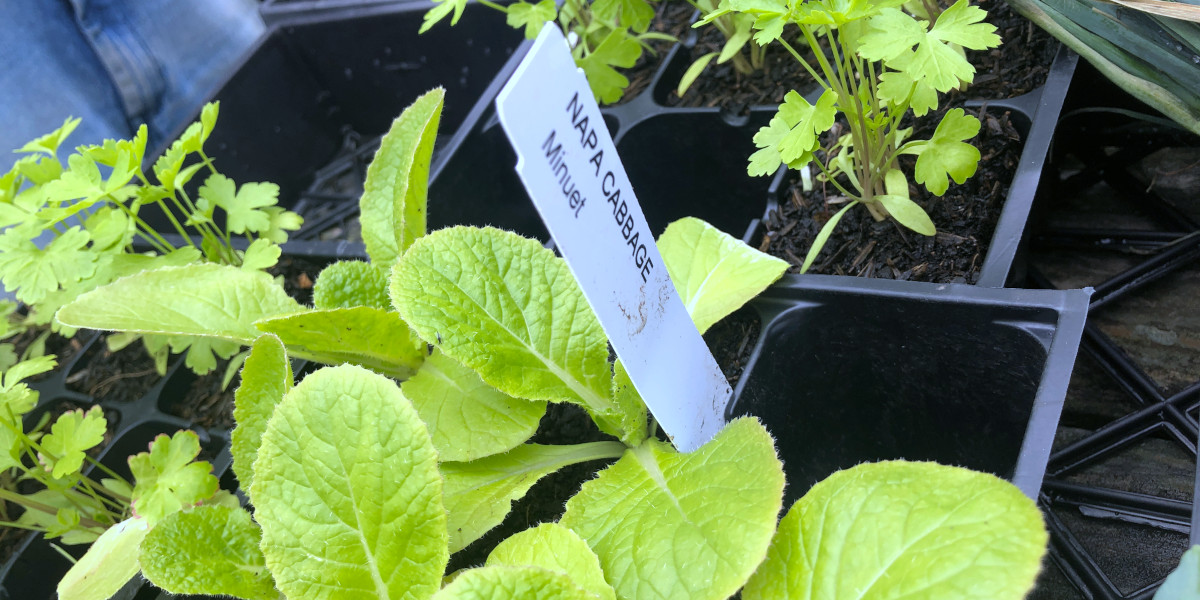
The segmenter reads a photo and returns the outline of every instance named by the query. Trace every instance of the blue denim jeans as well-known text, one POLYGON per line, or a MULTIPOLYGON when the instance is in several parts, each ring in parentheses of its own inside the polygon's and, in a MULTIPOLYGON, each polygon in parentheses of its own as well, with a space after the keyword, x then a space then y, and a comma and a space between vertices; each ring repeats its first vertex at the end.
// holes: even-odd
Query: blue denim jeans
MULTIPOLYGON (((66 143, 71 146, 130 136, 142 122, 149 126, 149 149, 161 150, 216 89, 264 31, 255 0, 2 0, 0 4, 0 147, 12 149, 61 125, 67 116, 81 117, 83 122, 66 143)), ((11 161, 5 159, 0 167, 6 170, 11 161)))
MULTIPOLYGON (((66 141, 60 160, 75 146, 131 137, 142 122, 148 125, 147 156, 155 156, 166 147, 217 89, 265 30, 254 0, 0 0, 0 172, 6 172, 17 157, 7 152, 61 126, 66 117, 82 117, 82 123, 66 141)), ((52 236, 46 235, 36 241, 40 246, 50 242, 52 236)), ((0 298, 12 298, 1 285, 0 298)))

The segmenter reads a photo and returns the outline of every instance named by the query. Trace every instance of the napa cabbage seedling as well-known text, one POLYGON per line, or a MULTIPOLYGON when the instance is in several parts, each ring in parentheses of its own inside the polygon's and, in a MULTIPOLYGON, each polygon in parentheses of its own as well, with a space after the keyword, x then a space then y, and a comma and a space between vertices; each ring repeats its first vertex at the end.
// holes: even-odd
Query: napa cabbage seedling
MULTIPOLYGON (((706 445, 686 455, 648 434, 646 410, 617 364, 608 363, 606 341, 563 260, 537 243, 500 230, 457 227, 422 236, 403 253, 390 274, 390 298, 421 337, 515 400, 574 402, 586 407, 598 425, 622 440, 562 446, 528 444, 466 462, 444 461, 414 398, 424 393, 353 365, 322 368, 293 387, 283 345, 271 335, 256 340, 239 393, 239 426, 257 424, 234 448, 237 477, 248 482, 253 511, 211 506, 173 514, 146 535, 139 552, 144 577, 173 593, 225 594, 254 600, 328 598, 720 599, 742 591, 750 597, 859 598, 865 589, 936 597, 947 589, 964 598, 1020 598, 1033 584, 1047 537, 1038 511, 1015 487, 993 476, 927 463, 896 462, 862 466, 833 476, 794 505, 777 530, 785 477, 771 437, 755 418, 736 419, 706 445), (562 519, 518 533, 494 547, 483 566, 446 576, 449 555, 502 520, 510 503, 543 475, 568 463, 617 458, 568 501, 562 519)), ((728 295, 730 287, 701 283, 777 277, 784 266, 743 245, 731 256, 721 250, 739 243, 697 221, 672 224, 659 244, 692 313, 714 320, 741 303, 728 295)), ((499 414, 475 423, 454 423, 454 427, 505 427, 499 414)))
MULTIPOLYGON (((30 308, 28 322, 37 325, 51 324, 69 336, 74 330, 51 322, 56 311, 83 294, 125 276, 162 267, 202 262, 227 265, 258 272, 275 264, 289 231, 300 227, 301 217, 276 205, 279 187, 269 183, 247 183, 239 185, 218 172, 203 146, 217 122, 218 104, 206 104, 199 119, 154 162, 151 175, 143 171, 147 130, 143 125, 133 138, 82 146, 60 161, 59 148, 81 120, 68 118, 62 127, 17 149, 22 154, 0 181, 0 281, 30 308), (148 205, 163 215, 179 240, 173 243, 145 219, 148 205), (132 250, 135 237, 154 249, 143 254, 132 250), (249 245, 243 250, 234 249, 233 238, 244 237, 249 245), (195 178, 202 183, 194 189, 186 187, 195 178)), ((187 351, 186 365, 201 375, 216 367, 216 357, 230 358, 240 349, 237 344, 187 336, 144 336, 143 341, 163 374, 169 354, 187 351)), ((133 334, 108 337, 109 348, 113 351, 138 339, 133 334)))
MULTIPOLYGON (((713 60, 718 64, 730 63, 739 74, 748 75, 762 69, 764 65, 766 46, 760 44, 753 37, 755 19, 753 15, 738 13, 728 13, 713 18, 711 23, 723 36, 725 40, 720 51, 707 53, 696 60, 687 68, 677 84, 676 93, 682 97, 713 60)), ((714 13, 719 7, 718 0, 687 0, 703 14, 714 13)))
MULTIPOLYGON (((658 0, 565 0, 559 5, 553 0, 541 0, 535 3, 522 0, 505 5, 485 0, 479 0, 480 4, 505 13, 508 26, 523 29, 527 39, 535 39, 545 23, 557 21, 565 34, 574 34, 577 40, 572 50, 576 65, 583 69, 597 102, 610 104, 621 100, 630 81, 616 69, 632 68, 644 52, 655 52, 648 43, 653 40, 675 41, 674 37, 649 30, 658 0)), ((436 5, 427 12, 420 33, 424 32, 451 14, 451 25, 457 23, 468 2, 464 0, 437 0, 436 5)))
POLYGON ((939 95, 972 82, 974 71, 961 49, 984 50, 1000 45, 994 26, 983 22, 987 12, 962 0, 925 20, 902 11, 903 0, 810 0, 802 3, 779 0, 722 0, 720 8, 708 14, 700 25, 731 14, 753 17, 754 40, 761 44, 781 44, 824 89, 817 99, 805 98, 792 90, 770 122, 753 137, 758 150, 749 158, 749 175, 772 175, 782 164, 796 170, 814 165, 847 202, 820 230, 801 267, 806 272, 846 211, 862 204, 877 221, 890 217, 903 226, 926 236, 937 232, 925 211, 910 198, 910 175, 899 168, 900 156, 917 156, 911 180, 939 197, 948 189, 950 178, 960 184, 975 173, 981 153, 968 143, 980 130, 979 120, 960 109, 947 110, 930 139, 913 139, 909 113, 920 119, 939 106, 939 95), (786 26, 795 26, 811 49, 817 64, 806 62, 784 34, 786 26), (821 137, 834 129, 840 117, 848 131, 821 152, 821 137))

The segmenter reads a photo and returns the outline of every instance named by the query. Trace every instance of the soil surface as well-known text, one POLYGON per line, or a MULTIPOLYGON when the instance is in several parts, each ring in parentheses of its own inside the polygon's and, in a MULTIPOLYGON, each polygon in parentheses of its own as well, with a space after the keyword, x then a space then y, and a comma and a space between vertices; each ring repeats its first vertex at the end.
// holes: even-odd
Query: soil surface
MULTIPOLYGON (((926 237, 904 228, 892 220, 876 221, 864 207, 854 207, 845 214, 809 271, 815 273, 861 276, 946 283, 972 283, 976 281, 1023 147, 1018 134, 1005 113, 975 113, 983 123, 980 134, 973 142, 982 155, 978 172, 963 184, 952 184, 941 198, 928 193, 923 186, 910 185, 911 198, 925 209, 938 231, 936 236, 926 237)), ((756 243, 759 249, 789 261, 793 265, 789 272, 798 273, 810 246, 823 225, 840 209, 843 198, 833 186, 815 181, 812 192, 803 192, 799 174, 789 171, 787 187, 781 195, 779 210, 772 210, 764 222, 765 232, 756 243)), ((940 120, 940 116, 923 119, 915 135, 927 140, 940 120)), ((901 169, 912 174, 913 157, 901 157, 901 169)))
MULTIPOLYGON (((651 40, 633 67, 621 71, 630 82, 621 99, 613 105, 623 104, 630 101, 648 87, 674 42, 651 40)), ((680 40, 688 31, 695 9, 689 4, 681 0, 659 2, 656 8, 656 16, 650 26, 649 31, 667 34, 680 40)))
POLYGON ((161 378, 155 367, 154 359, 148 354, 141 339, 115 352, 110 352, 103 338, 93 343, 81 358, 75 369, 69 373, 65 381, 68 389, 88 395, 99 401, 128 403, 142 398, 161 378))
MULTIPOLYGON (((45 341, 45 354, 54 354, 57 358, 57 365, 61 367, 69 363, 74 357, 82 349, 87 338, 87 334, 79 333, 69 339, 51 331, 45 341)), ((14 344, 14 352, 20 357, 38 338, 47 332, 48 326, 30 328, 7 341, 14 344)), ((51 371, 28 378, 27 382, 34 382, 44 380, 52 376, 55 371, 51 371)))
POLYGON ((712 326, 703 337, 731 387, 736 387, 747 364, 761 332, 761 323, 755 309, 743 307, 712 326))
MULTIPOLYGON (((984 52, 968 51, 968 57, 978 72, 966 95, 972 98, 1011 98, 1030 91, 1043 83, 1059 44, 1054 38, 1022 17, 1001 0, 985 0, 976 4, 988 12, 986 21, 996 26, 1003 43, 999 48, 984 52)), ((793 89, 803 93, 813 86, 812 78, 787 50, 778 44, 769 44, 761 70, 745 75, 733 67, 732 61, 719 65, 713 60, 681 99, 672 89, 667 103, 672 106, 703 107, 721 106, 738 111, 750 106, 781 104, 787 92, 793 89)), ((721 51, 726 38, 712 25, 701 28, 701 36, 690 52, 689 65, 708 53, 721 51)), ((799 38, 792 46, 816 68, 811 50, 793 26, 784 31, 788 40, 799 38)), ((743 48, 742 55, 749 57, 748 51, 743 48)))

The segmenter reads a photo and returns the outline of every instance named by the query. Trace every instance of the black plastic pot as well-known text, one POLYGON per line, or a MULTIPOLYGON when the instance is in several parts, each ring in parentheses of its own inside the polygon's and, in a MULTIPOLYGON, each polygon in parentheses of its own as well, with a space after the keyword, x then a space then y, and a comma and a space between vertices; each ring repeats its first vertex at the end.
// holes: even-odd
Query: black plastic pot
POLYGON ((762 333, 730 404, 729 416, 756 414, 774 435, 787 473, 789 502, 833 472, 866 461, 890 459, 929 460, 981 470, 1009 479, 1032 498, 1038 494, 1085 320, 1090 291, 1032 291, 844 277, 809 275, 787 277, 750 303, 761 319, 762 333))
POLYGON ((424 12, 433 5, 427 1, 373 3, 329 12, 301 13, 274 23, 213 98, 222 102, 219 123, 206 147, 223 173, 238 182, 271 181, 281 185, 281 205, 291 207, 319 170, 339 155, 383 134, 397 115, 420 94, 440 85, 448 90, 441 125, 442 131, 454 131, 522 39, 521 33, 507 26, 502 12, 484 9, 467 10, 456 27, 439 27, 417 36, 424 12))

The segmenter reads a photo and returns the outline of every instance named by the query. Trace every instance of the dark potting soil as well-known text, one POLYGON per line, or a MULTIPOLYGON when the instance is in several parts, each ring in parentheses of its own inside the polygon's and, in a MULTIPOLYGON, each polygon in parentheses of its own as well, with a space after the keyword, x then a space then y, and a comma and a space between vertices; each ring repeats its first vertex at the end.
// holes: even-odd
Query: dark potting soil
POLYGON ((981 0, 977 5, 988 12, 987 22, 995 25, 1002 42, 1000 47, 984 52, 968 51, 968 57, 976 69, 976 76, 965 94, 971 98, 1004 99, 1012 98, 1031 91, 1045 82, 1049 69, 1058 50, 1059 44, 1052 36, 1026 19, 1014 10, 1003 0, 981 0))
POLYGON ((133 402, 143 397, 160 379, 154 360, 147 352, 143 343, 139 340, 115 352, 109 350, 104 340, 98 340, 89 347, 76 366, 67 376, 65 382, 68 389, 88 395, 99 401, 120 402, 133 402))
MULTIPOLYGON (((633 67, 620 71, 630 82, 621 99, 613 105, 623 104, 631 100, 647 88, 674 42, 651 40, 633 67)), ((685 36, 695 11, 694 7, 682 0, 671 0, 658 3, 655 17, 651 23, 649 31, 668 34, 678 40, 685 36)))
MULTIPOLYGON (((809 271, 815 273, 859 276, 944 283, 975 283, 1020 157, 1022 143, 1007 114, 976 113, 982 123, 980 134, 971 143, 981 150, 980 170, 963 184, 952 184, 944 196, 938 197, 928 193, 923 186, 910 185, 911 198, 925 209, 937 229, 936 236, 927 237, 904 228, 890 219, 876 222, 864 207, 855 206, 843 216, 809 271)), ((843 205, 827 203, 841 198, 834 186, 815 181, 812 192, 803 193, 799 173, 791 172, 788 186, 781 196, 779 210, 772 210, 763 223, 765 231, 755 244, 759 249, 789 261, 792 265, 788 272, 798 273, 810 246, 820 229, 843 205)), ((939 116, 927 115, 918 126, 916 136, 927 140, 940 120, 939 116)), ((901 157, 901 168, 911 175, 914 161, 911 157, 901 157)))
MULTIPOLYGON (((512 509, 501 524, 450 557, 446 572, 451 573, 460 569, 481 565, 495 546, 512 535, 542 523, 558 521, 564 511, 566 501, 578 492, 583 483, 591 479, 611 461, 591 461, 566 467, 545 477, 532 486, 525 496, 512 504, 512 509)), ((549 404, 537 432, 529 442, 550 445, 564 445, 615 439, 599 431, 583 408, 569 403, 549 404)))
MULTIPOLYGON (((976 76, 966 95, 972 98, 1007 99, 1029 92, 1044 83, 1059 43, 1050 35, 1020 15, 1002 0, 982 0, 976 5, 988 12, 987 22, 995 25, 1002 40, 1001 46, 986 52, 968 51, 968 58, 976 69, 976 76)), ((739 112, 747 107, 781 104, 787 92, 794 89, 803 94, 814 84, 805 69, 780 44, 769 44, 767 49, 762 69, 750 74, 740 73, 731 62, 717 65, 714 58, 681 99, 672 89, 667 101, 668 105, 691 107, 725 107, 739 112)), ((701 27, 701 36, 690 52, 689 65, 708 53, 721 51, 726 39, 714 26, 701 27)), ((815 68, 811 50, 802 38, 793 45, 815 68)), ((799 38, 799 33, 793 28, 788 28, 788 39, 799 38)))
MULTIPOLYGON (((714 58, 681 98, 674 89, 677 82, 671 82, 672 88, 666 97, 669 106, 692 107, 724 107, 740 113, 749 107, 781 104, 789 91, 795 90, 803 94, 816 84, 804 68, 781 44, 769 44, 765 51, 762 68, 747 75, 735 69, 733 60, 720 64, 714 58)), ((711 24, 700 28, 700 37, 690 51, 688 66, 710 52, 720 52, 725 43, 725 36, 711 24)), ((812 52, 806 44, 793 45, 813 65, 812 52)), ((748 58, 749 54, 744 47, 742 55, 748 58)), ((788 32, 796 32, 795 28, 789 28, 788 32)))
POLYGON ((755 310, 749 307, 743 307, 712 326, 704 335, 704 339, 731 387, 736 387, 745 368, 761 332, 761 323, 755 310))
MULTIPOLYGON (((51 332, 45 342, 45 355, 54 354, 57 358, 57 365, 61 367, 69 362, 82 349, 86 339, 86 335, 80 333, 70 338, 51 332)), ((9 341, 14 344, 14 352, 20 357, 40 336, 46 333, 48 327, 32 327, 14 337, 9 341)), ((53 371, 31 377, 26 381, 31 382, 44 380, 52 375, 53 371)))

